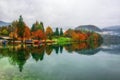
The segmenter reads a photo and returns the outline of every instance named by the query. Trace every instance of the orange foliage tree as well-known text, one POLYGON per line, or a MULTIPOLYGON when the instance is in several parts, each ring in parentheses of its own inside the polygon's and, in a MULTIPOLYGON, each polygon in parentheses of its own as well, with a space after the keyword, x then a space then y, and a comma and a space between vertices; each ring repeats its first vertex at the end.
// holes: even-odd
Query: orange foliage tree
MULTIPOLYGON (((65 30, 64 36, 72 38, 74 41, 84 41, 88 40, 89 36, 91 36, 91 33, 80 31, 69 29, 66 31, 65 30)), ((95 36, 96 36, 96 35, 95 34, 95 36)))
POLYGON ((47 38, 46 37, 43 31, 42 30, 39 30, 32 32, 32 38, 39 39, 37 40, 43 39, 47 38))
POLYGON ((12 31, 9 35, 9 37, 13 39, 17 39, 18 35, 17 37, 17 33, 13 32, 12 31))
POLYGON ((71 35, 72 39, 76 41, 78 41, 80 37, 79 37, 78 33, 74 32, 72 32, 71 35))
POLYGON ((83 33, 78 33, 79 37, 79 41, 80 39, 82 41, 87 40, 88 36, 87 38, 87 34, 83 33))
POLYGON ((25 26, 24 37, 25 41, 26 39, 30 39, 31 37, 31 32, 28 26, 25 26))
POLYGON ((88 35, 87 34, 80 31, 77 31, 69 29, 70 30, 67 30, 64 34, 65 36, 70 37, 74 40, 77 41, 83 41, 88 39, 88 35))

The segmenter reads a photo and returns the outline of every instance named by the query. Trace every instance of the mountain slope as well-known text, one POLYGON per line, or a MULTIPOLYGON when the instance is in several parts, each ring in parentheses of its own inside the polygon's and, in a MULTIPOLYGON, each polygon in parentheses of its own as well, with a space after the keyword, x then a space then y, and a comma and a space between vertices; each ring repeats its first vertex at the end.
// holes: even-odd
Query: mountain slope
POLYGON ((75 30, 84 30, 97 32, 101 32, 103 31, 96 26, 92 25, 81 25, 77 27, 76 26, 75 30))

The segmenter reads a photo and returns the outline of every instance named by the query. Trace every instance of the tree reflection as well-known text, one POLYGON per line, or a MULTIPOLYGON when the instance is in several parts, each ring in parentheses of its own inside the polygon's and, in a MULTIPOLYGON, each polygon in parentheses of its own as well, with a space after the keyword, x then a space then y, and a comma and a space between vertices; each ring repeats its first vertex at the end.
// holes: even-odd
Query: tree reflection
POLYGON ((57 44, 53 45, 52 46, 52 47, 55 51, 56 54, 62 53, 63 51, 63 49, 64 45, 60 45, 57 44))
POLYGON ((29 50, 29 49, 25 47, 22 45, 21 44, 21 48, 20 46, 16 51, 13 47, 13 51, 11 51, 11 55, 9 61, 10 59, 10 63, 14 65, 18 65, 20 73, 21 72, 22 72, 23 67, 26 62, 29 58, 30 57, 29 50))
POLYGON ((53 47, 55 51, 56 54, 60 53, 59 52, 59 45, 53 45, 53 47))
POLYGON ((52 45, 48 45, 47 47, 46 45, 46 54, 50 55, 51 54, 53 50, 53 46, 52 45))
POLYGON ((63 51, 63 46, 61 44, 60 49, 60 53, 64 52, 63 51))
POLYGON ((41 45, 37 46, 39 45, 16 45, 12 46, 14 45, 9 45, 5 47, 6 46, 0 46, 0 58, 8 57, 9 59, 10 64, 13 65, 17 65, 19 69, 20 72, 22 72, 24 66, 27 60, 32 56, 32 60, 33 58, 37 63, 37 61, 41 61, 44 60, 45 54, 50 55, 53 53, 54 50, 56 54, 63 53, 63 48, 70 53, 75 52, 79 54, 90 55, 96 54, 99 50, 100 52, 100 48, 97 47, 99 47, 101 43, 95 42, 95 41, 91 43, 87 42, 75 43, 73 43, 61 45, 56 44, 52 45, 51 44, 49 45, 44 45, 46 44, 41 45))
POLYGON ((44 59, 45 49, 46 46, 39 46, 35 48, 33 46, 31 53, 33 59, 37 61, 39 60, 43 60, 44 59))
POLYGON ((90 43, 88 42, 76 43, 70 44, 65 46, 65 50, 69 52, 69 53, 76 52, 79 54, 90 55, 96 54, 96 53, 100 51, 99 47, 101 44, 102 43, 98 42, 95 41, 90 43))
POLYGON ((23 67, 26 62, 26 61, 29 57, 29 54, 28 56, 29 53, 28 54, 26 48, 23 48, 23 46, 21 44, 21 48, 17 50, 17 53, 16 62, 19 67, 20 73, 22 71, 23 67))

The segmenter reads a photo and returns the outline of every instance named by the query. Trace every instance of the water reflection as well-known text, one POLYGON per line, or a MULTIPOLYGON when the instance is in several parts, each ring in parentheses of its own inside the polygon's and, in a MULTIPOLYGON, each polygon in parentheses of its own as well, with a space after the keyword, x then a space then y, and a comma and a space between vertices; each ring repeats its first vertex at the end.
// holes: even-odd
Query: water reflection
POLYGON ((85 42, 83 43, 77 44, 79 43, 74 44, 70 44, 65 46, 65 49, 70 53, 72 53, 74 51, 78 53, 78 54, 91 55, 95 54, 100 51, 100 48, 99 48, 101 44, 102 43, 94 42, 92 45, 91 43, 89 44, 85 42))
POLYGON ((101 47, 102 49, 101 50, 110 54, 113 54, 120 55, 120 40, 118 39, 113 40, 115 41, 111 40, 107 41, 108 40, 104 40, 104 42, 101 47))
POLYGON ((51 55, 53 51, 57 54, 61 54, 65 52, 63 51, 67 51, 69 53, 75 52, 79 54, 89 55, 93 55, 97 53, 99 50, 100 52, 100 47, 99 49, 100 43, 95 42, 91 44, 90 42, 90 44, 86 42, 81 42, 83 43, 73 43, 61 45, 59 44, 53 44, 45 45, 47 44, 39 45, 40 46, 36 45, 27 44, 25 45, 14 45, 0 46, 0 58, 8 57, 9 59, 9 63, 12 65, 17 65, 19 69, 20 73, 21 71, 22 73, 23 67, 29 58, 32 57, 32 59, 34 59, 37 63, 37 61, 41 61, 44 60, 45 54, 50 55, 51 55))

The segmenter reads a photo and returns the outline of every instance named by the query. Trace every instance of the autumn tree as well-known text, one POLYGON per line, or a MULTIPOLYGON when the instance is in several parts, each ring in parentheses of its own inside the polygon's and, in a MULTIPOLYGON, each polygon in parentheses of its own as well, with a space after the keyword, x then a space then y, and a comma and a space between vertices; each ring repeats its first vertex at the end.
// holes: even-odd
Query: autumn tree
POLYGON ((72 37, 72 33, 75 31, 71 29, 69 29, 64 32, 64 36, 72 38, 70 37, 72 37))
POLYGON ((78 33, 79 37, 79 40, 84 41, 88 39, 88 38, 87 34, 83 33, 78 33))
POLYGON ((47 37, 50 39, 52 38, 53 32, 52 28, 49 26, 46 28, 46 32, 45 32, 47 37))
POLYGON ((33 32, 32 33, 33 38, 40 40, 41 39, 45 39, 45 35, 43 31, 42 30, 38 30, 33 32))
POLYGON ((17 33, 13 32, 10 32, 9 37, 12 38, 13 38, 13 40, 17 39, 18 35, 17 37, 17 33))
POLYGON ((75 41, 79 41, 79 37, 80 38, 78 34, 79 33, 77 33, 73 31, 71 34, 72 39, 75 41))
POLYGON ((75 41, 84 41, 88 39, 88 38, 87 34, 83 32, 70 29, 66 31, 65 31, 64 35, 67 37, 69 37, 73 39, 75 41))
POLYGON ((9 38, 10 36, 13 40, 13 41, 18 38, 17 29, 18 23, 17 19, 16 21, 13 21, 11 25, 11 30, 9 30, 9 38))
POLYGON ((30 39, 31 37, 31 32, 28 26, 25 26, 24 37, 26 39, 30 39))

